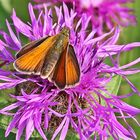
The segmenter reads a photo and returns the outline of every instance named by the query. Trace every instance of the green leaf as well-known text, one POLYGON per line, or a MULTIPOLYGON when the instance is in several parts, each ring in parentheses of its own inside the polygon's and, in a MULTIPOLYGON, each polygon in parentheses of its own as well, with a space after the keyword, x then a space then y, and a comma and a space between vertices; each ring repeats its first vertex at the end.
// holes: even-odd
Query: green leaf
POLYGON ((0 4, 0 29, 6 30, 7 28, 6 29, 5 19, 7 18, 10 19, 7 17, 10 17, 9 13, 6 11, 5 10, 3 7, 1 1, 0 4))
POLYGON ((10 134, 6 139, 5 136, 5 130, 1 129, 0 130, 0 140, 15 140, 16 138, 15 139, 15 134, 11 133, 10 134))
MULTIPOLYGON (((109 83, 108 82, 106 88, 109 93, 115 95, 119 94, 118 93, 122 78, 120 77, 122 76, 116 75, 115 75, 109 83)), ((106 104, 106 103, 104 99, 102 98, 101 97, 100 104, 102 104, 104 107, 106 104)), ((106 92, 101 91, 104 96, 107 97, 111 97, 105 93, 106 92)))
MULTIPOLYGON (((109 83, 107 83, 106 88, 109 93, 114 95, 118 95, 116 94, 118 93, 122 78, 120 77, 122 76, 115 75, 109 83)), ((99 99, 98 95, 97 95, 93 93, 92 94, 97 101, 99 100, 101 105, 105 106, 106 104, 105 100, 102 98, 99 99)), ((105 93, 106 92, 100 91, 102 94, 103 95, 106 97, 111 97, 105 93)))
POLYGON ((8 116, 5 117, 4 115, 0 115, 0 128, 6 130, 6 129, 12 118, 8 116))
POLYGON ((115 75, 112 79, 107 85, 106 87, 110 94, 111 93, 115 95, 117 95, 117 93, 118 93, 121 82, 122 79, 121 76, 117 75, 115 75))
MULTIPOLYGON (((69 130, 67 135, 65 139, 68 140, 79 140, 79 138, 77 134, 70 130, 69 130)), ((58 140, 59 140, 59 136, 55 139, 58 140)))
POLYGON ((2 6, 5 10, 6 12, 10 13, 12 11, 11 0, 0 0, 2 6))
POLYGON ((29 18, 28 3, 31 1, 29 0, 11 0, 11 5, 15 10, 17 14, 18 17, 22 20, 27 22, 28 20, 29 22, 29 18))
POLYGON ((137 25, 135 26, 130 26, 126 28, 124 28, 124 30, 123 34, 124 40, 125 42, 123 43, 129 42, 138 41, 140 40, 139 37, 140 33, 139 35, 140 27, 140 7, 139 9, 140 1, 138 0, 134 0, 136 1, 129 6, 135 10, 135 12, 134 13, 136 17, 137 21, 137 25))

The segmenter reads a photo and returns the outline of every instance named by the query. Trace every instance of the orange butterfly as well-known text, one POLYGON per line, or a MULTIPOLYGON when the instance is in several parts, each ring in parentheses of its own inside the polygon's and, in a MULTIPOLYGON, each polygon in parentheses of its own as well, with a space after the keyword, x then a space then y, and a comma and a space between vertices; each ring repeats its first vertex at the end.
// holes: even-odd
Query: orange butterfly
POLYGON ((51 81, 54 82, 57 87, 61 89, 74 85, 79 82, 80 76, 80 69, 77 58, 75 54, 74 49, 69 43, 69 36, 70 32, 69 28, 65 27, 59 33, 53 36, 42 38, 38 40, 32 42, 24 46, 16 55, 16 59, 14 63, 14 66, 17 71, 27 74, 31 74, 40 75, 43 79, 47 78, 51 81))

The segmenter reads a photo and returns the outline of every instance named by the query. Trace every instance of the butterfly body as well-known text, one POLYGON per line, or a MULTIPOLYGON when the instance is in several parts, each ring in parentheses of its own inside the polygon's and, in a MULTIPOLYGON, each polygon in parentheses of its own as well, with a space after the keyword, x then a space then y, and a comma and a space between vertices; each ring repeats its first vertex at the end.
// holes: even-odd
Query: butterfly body
POLYGON ((14 61, 14 66, 16 70, 22 72, 22 73, 40 75, 43 79, 47 78, 55 83, 55 85, 61 89, 65 88, 68 85, 73 85, 79 81, 80 74, 80 70, 79 66, 73 47, 69 45, 69 36, 70 32, 69 28, 65 27, 64 27, 61 32, 55 35, 50 37, 46 37, 39 40, 34 41, 26 45, 17 53, 15 63, 14 61), (69 76, 69 80, 71 74, 71 77, 76 76, 73 81, 69 84, 67 84, 67 79, 69 76), (70 68, 71 66, 69 66, 69 71, 67 68, 68 64, 72 63, 72 69, 70 68), (73 51, 70 55, 69 51, 73 51), (70 58, 69 63, 68 60, 69 56, 70 58), (76 63, 74 62, 70 63, 72 62, 70 61, 76 61, 76 63), (70 73, 71 70, 75 72, 70 73))

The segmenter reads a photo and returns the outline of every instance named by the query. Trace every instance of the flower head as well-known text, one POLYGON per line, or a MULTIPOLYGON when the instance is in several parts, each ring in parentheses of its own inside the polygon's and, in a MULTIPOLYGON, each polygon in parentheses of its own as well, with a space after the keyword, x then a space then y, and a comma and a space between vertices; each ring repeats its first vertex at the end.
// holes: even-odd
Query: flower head
POLYGON ((1 50, 0 54, 1 62, 0 77, 1 81, 0 86, 0 90, 4 89, 16 87, 17 96, 13 95, 10 96, 18 101, 0 110, 0 113, 13 116, 13 119, 10 123, 6 131, 6 135, 7 137, 14 127, 17 129, 16 136, 16 140, 20 140, 21 136, 25 129, 26 136, 26 140, 30 138, 34 130, 37 130, 44 140, 47 140, 45 133, 48 132, 52 134, 52 140, 54 140, 60 133, 60 138, 61 140, 65 139, 69 129, 71 129, 78 134, 81 140, 85 140, 89 138, 100 139, 106 139, 110 137, 117 140, 121 138, 131 140, 136 138, 135 132, 126 121, 126 119, 131 118, 138 123, 134 117, 140 113, 140 109, 131 106, 121 100, 121 99, 132 95, 135 93, 139 93, 132 83, 127 79, 127 75, 134 74, 140 72, 140 69, 130 69, 130 67, 139 62, 139 58, 132 62, 123 66, 119 66, 119 56, 122 51, 127 51, 135 47, 140 46, 140 43, 133 43, 125 45, 115 45, 118 39, 120 31, 118 27, 114 28, 109 32, 99 37, 94 38, 96 31, 93 30, 88 34, 87 29, 91 18, 84 14, 76 24, 75 20, 76 12, 72 9, 69 11, 65 4, 61 7, 55 7, 55 13, 57 17, 57 23, 53 21, 52 9, 48 9, 45 7, 39 12, 38 17, 35 16, 33 8, 31 4, 29 4, 29 11, 31 22, 29 23, 23 23, 16 15, 16 11, 13 11, 12 18, 15 30, 15 33, 12 29, 8 21, 6 21, 10 36, 1 30, 0 34, 3 35, 3 40, 0 40, 0 46, 1 50), (51 82, 47 79, 43 79, 39 76, 31 75, 26 75, 20 72, 15 71, 11 66, 15 60, 15 59, 11 50, 16 52, 20 50, 22 45, 20 38, 20 34, 22 34, 30 40, 33 41, 45 36, 57 35, 64 26, 68 27, 70 30, 70 35, 69 42, 74 48, 80 67, 81 75, 79 83, 72 87, 61 90, 58 88, 51 82), (115 96, 115 89, 111 89, 110 83, 114 80, 115 81, 121 77, 125 79, 133 90, 133 93, 123 96, 115 96), (112 66, 105 64, 105 58, 111 58, 112 66), (117 120, 121 119, 126 124, 126 128, 117 120), (117 60, 114 60, 113 55, 118 55, 117 60), (17 109, 16 113, 10 113, 10 111, 17 109))
POLYGON ((50 1, 44 0, 35 0, 33 1, 40 2, 44 2, 49 3, 54 2, 58 3, 61 2, 66 2, 69 6, 73 4, 75 5, 76 13, 77 11, 77 16, 81 17, 82 14, 85 13, 89 16, 91 17, 91 19, 93 27, 94 28, 98 29, 98 34, 102 34, 107 31, 108 31, 113 28, 116 24, 120 25, 124 27, 130 25, 135 25, 136 21, 136 19, 134 15, 133 14, 133 9, 127 7, 126 4, 130 3, 133 1, 131 0, 54 0, 50 1))

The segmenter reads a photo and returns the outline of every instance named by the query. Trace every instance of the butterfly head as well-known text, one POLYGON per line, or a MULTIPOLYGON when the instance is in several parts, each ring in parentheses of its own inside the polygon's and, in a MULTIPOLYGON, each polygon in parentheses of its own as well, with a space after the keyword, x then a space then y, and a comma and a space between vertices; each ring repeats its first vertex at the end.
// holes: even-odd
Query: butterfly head
POLYGON ((70 35, 70 29, 69 28, 65 26, 65 27, 62 28, 61 33, 66 36, 66 37, 70 35))

